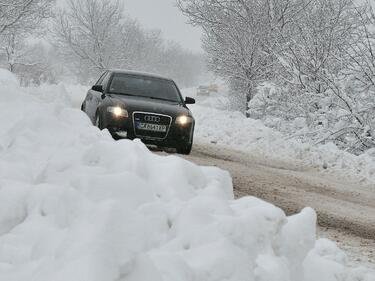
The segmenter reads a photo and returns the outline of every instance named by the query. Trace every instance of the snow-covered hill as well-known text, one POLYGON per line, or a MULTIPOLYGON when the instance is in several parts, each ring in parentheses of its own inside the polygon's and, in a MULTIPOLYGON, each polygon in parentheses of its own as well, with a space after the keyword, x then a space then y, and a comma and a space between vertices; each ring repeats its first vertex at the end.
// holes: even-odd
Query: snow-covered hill
POLYGON ((309 207, 296 216, 288 217, 279 209, 251 196, 234 201, 231 180, 228 173, 216 168, 200 167, 174 156, 162 157, 152 153, 139 141, 113 141, 106 131, 101 132, 91 125, 87 117, 78 110, 69 107, 64 98, 53 99, 40 89, 21 89, 12 74, 2 71, 0 75, 0 203, 0 281, 7 281, 116 281, 177 281, 239 281, 243 280, 272 281, 290 281, 375 280, 375 275, 365 269, 351 269, 346 266, 345 254, 328 240, 315 241, 316 214, 309 207))

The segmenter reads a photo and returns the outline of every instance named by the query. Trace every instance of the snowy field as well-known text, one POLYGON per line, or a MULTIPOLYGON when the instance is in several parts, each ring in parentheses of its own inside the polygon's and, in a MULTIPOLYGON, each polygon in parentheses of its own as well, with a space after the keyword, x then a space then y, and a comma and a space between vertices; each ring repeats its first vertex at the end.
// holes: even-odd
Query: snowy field
MULTIPOLYGON (((248 152, 254 156, 270 163, 274 161, 286 163, 293 163, 293 166, 298 166, 307 169, 314 169, 345 179, 366 184, 375 184, 375 150, 371 149, 364 154, 357 156, 340 150, 332 143, 316 146, 290 138, 271 128, 266 127, 261 121, 247 118, 242 113, 226 110, 227 97, 223 94, 212 94, 211 97, 198 99, 197 105, 190 106, 197 121, 195 140, 201 143, 212 143, 228 147, 232 149, 241 150, 248 152)), ((195 89, 185 89, 183 95, 190 96, 195 96, 195 89)))
MULTIPOLYGON (((84 87, 63 85, 24 89, 20 88, 16 79, 4 70, 0 74, 0 215, 0 281, 64 281, 68 280, 87 281, 204 281, 371 281, 375 281, 375 273, 363 268, 352 269, 346 266, 346 256, 334 243, 324 239, 316 241, 316 213, 308 208, 289 218, 280 209, 251 196, 234 201, 231 180, 228 173, 216 168, 200 167, 175 156, 159 156, 152 153, 139 141, 113 141, 106 131, 101 132, 91 125, 87 117, 76 108, 82 98, 84 87)), ((221 141, 216 133, 209 131, 204 136, 203 127, 198 127, 198 137, 221 141)), ((268 139, 276 133, 258 128, 260 139, 264 138, 264 145, 273 143, 268 139)), ((197 118, 201 121, 204 115, 218 110, 195 107, 197 118)), ((234 112, 227 124, 232 120, 240 120, 240 116, 234 112)), ((223 141, 230 138, 223 132, 223 141)), ((219 123, 225 121, 216 115, 219 123)), ((243 143, 240 132, 238 141, 243 143)))

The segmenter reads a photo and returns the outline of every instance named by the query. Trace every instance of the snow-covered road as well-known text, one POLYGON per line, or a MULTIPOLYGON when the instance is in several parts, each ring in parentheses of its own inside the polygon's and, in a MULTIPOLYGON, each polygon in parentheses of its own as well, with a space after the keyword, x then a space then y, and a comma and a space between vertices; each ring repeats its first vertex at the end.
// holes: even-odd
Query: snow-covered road
POLYGON ((240 197, 249 195, 259 197, 280 207, 288 214, 295 214, 308 205, 317 211, 319 224, 321 228, 321 236, 335 240, 350 252, 353 261, 369 263, 367 264, 375 269, 375 195, 374 188, 369 185, 358 186, 358 183, 343 182, 339 179, 329 175, 323 175, 312 170, 301 168, 290 163, 276 162, 258 158, 252 155, 211 144, 198 143, 194 147, 193 153, 187 159, 200 165, 217 166, 230 172, 232 177, 236 196, 240 197), (325 227, 330 228, 328 232, 325 227))
POLYGON ((235 191, 237 196, 252 195, 266 200, 280 207, 290 214, 296 213, 308 205, 318 211, 320 225, 345 229, 361 237, 375 239, 375 193, 373 187, 364 185, 359 188, 358 184, 343 182, 327 175, 322 175, 310 170, 301 170, 286 163, 268 163, 263 159, 256 159, 252 155, 214 145, 197 144, 194 148, 192 155, 186 158, 201 165, 217 166, 230 172, 233 178, 235 191))

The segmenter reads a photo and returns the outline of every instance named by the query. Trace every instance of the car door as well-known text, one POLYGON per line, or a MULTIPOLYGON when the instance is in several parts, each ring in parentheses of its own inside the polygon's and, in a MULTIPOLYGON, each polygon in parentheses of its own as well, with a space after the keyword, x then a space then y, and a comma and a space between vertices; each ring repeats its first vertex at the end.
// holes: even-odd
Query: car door
MULTIPOLYGON (((93 123, 94 121, 95 123, 95 116, 99 101, 99 98, 101 101, 101 97, 102 93, 97 91, 95 91, 92 89, 90 89, 87 94, 85 101, 85 111, 93 123)), ((108 76, 108 71, 104 72, 95 85, 102 86, 103 86, 104 79, 108 76)))

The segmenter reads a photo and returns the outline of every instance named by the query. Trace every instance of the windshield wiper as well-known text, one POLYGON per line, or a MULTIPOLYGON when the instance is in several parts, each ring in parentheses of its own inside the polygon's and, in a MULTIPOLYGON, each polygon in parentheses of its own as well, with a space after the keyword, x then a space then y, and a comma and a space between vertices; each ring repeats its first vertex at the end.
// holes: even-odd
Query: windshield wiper
POLYGON ((109 92, 109 94, 121 95, 132 96, 138 96, 133 94, 122 92, 109 92))
POLYGON ((159 97, 145 96, 141 95, 137 95, 124 92, 109 92, 109 94, 113 94, 122 95, 138 97, 147 98, 151 99, 167 101, 172 102, 179 103, 179 102, 175 100, 167 99, 159 97))
POLYGON ((139 96, 142 97, 151 99, 160 100, 174 102, 178 103, 178 101, 169 99, 162 98, 158 97, 146 96, 139 96))

